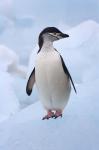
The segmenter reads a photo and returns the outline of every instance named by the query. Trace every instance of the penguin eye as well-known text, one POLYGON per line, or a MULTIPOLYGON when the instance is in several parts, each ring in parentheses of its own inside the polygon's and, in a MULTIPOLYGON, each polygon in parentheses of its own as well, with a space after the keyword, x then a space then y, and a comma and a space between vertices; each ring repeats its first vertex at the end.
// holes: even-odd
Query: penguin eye
POLYGON ((54 31, 54 35, 57 35, 56 31, 55 33, 54 31))
POLYGON ((59 34, 55 32, 51 33, 48 33, 53 36, 57 36, 59 34))

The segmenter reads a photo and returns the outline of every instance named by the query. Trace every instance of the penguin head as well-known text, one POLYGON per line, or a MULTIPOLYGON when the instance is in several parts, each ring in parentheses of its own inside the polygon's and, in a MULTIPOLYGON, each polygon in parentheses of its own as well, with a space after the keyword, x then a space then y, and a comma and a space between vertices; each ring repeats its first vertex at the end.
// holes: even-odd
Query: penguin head
POLYGON ((39 47, 41 48, 43 44, 43 42, 47 40, 47 41, 51 41, 52 42, 56 41, 60 39, 69 37, 69 35, 67 34, 62 33, 60 30, 54 27, 48 27, 46 28, 40 33, 39 38, 39 47))

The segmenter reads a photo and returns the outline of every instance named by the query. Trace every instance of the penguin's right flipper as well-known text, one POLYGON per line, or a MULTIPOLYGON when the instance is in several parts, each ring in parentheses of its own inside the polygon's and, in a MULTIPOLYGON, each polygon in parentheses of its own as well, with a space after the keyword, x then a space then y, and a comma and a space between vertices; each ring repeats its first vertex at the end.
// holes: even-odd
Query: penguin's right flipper
POLYGON ((60 56, 61 60, 64 72, 66 73, 64 74, 67 74, 71 82, 75 92, 77 95, 77 93, 74 83, 70 74, 67 68, 61 55, 60 56))
POLYGON ((28 95, 29 97, 31 95, 32 91, 35 81, 35 68, 34 68, 28 80, 26 88, 26 92, 28 95))

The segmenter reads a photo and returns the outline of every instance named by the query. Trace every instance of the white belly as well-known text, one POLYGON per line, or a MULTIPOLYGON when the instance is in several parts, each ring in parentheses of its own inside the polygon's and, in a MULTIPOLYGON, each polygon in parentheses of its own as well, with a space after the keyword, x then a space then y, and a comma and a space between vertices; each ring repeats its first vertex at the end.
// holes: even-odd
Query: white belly
POLYGON ((68 78, 64 72, 61 61, 59 54, 55 51, 50 51, 52 52, 40 52, 37 57, 35 68, 35 73, 36 83, 39 93, 40 99, 43 105, 46 109, 56 109, 54 110, 60 109, 64 109, 64 108, 68 101, 71 89, 70 82, 68 78))

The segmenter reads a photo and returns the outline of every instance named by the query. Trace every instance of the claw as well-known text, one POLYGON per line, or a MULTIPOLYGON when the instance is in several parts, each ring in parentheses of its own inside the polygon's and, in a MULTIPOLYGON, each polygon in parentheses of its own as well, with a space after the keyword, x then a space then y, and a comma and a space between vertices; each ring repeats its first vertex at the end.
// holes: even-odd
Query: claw
POLYGON ((62 112, 63 111, 59 110, 55 112, 54 112, 50 110, 50 111, 47 112, 47 115, 42 118, 42 120, 48 119, 47 120, 51 118, 57 119, 59 117, 63 118, 62 117, 62 112))
POLYGON ((48 119, 47 120, 54 117, 54 113, 50 111, 49 111, 47 115, 42 118, 42 120, 48 119))
POLYGON ((56 118, 60 117, 62 118, 62 114, 58 115, 54 115, 54 119, 58 119, 56 118))
POLYGON ((43 117, 42 120, 48 119, 47 120, 52 117, 49 116, 47 115, 43 117))
POLYGON ((54 119, 58 118, 59 117, 63 118, 62 117, 62 111, 60 109, 58 112, 57 110, 55 114, 54 115, 54 119))

